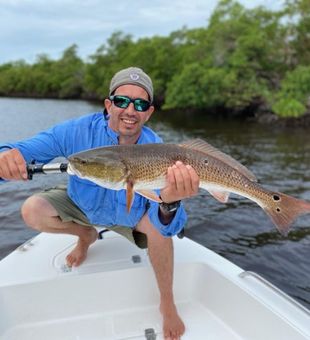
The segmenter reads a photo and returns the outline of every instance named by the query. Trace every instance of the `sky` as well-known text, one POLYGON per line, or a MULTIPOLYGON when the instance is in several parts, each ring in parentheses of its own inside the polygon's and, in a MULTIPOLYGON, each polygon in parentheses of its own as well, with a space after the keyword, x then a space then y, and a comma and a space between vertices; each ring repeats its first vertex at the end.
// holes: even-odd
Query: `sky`
MULTIPOLYGON (((96 51, 98 47, 105 43, 112 33, 120 30, 126 34, 131 34, 134 39, 158 35, 163 36, 169 35, 172 31, 179 30, 184 26, 188 28, 203 27, 207 26, 208 19, 218 3, 218 0, 116 0, 48 0, 0 0, 0 64, 22 59, 30 63, 35 62, 38 55, 46 54, 53 59, 60 58, 64 50, 73 44, 78 44, 78 55, 85 60, 96 51)), ((252 8, 261 5, 273 10, 280 9, 285 0, 238 0, 241 4, 248 8, 252 8)))

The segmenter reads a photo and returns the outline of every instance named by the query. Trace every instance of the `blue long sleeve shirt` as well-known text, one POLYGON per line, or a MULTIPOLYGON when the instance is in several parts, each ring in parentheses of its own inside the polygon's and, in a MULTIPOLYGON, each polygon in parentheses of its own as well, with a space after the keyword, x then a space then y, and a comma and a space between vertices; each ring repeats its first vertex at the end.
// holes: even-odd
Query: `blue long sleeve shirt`
MULTIPOLYGON (((153 225, 159 230, 161 234, 168 237, 177 234, 183 227, 187 219, 186 214, 182 205, 177 211, 172 221, 167 225, 162 224, 159 218, 158 203, 148 200, 139 194, 135 194, 134 200, 129 214, 126 209, 126 190, 121 190, 117 191, 101 187, 87 180, 81 179, 76 176, 69 176, 69 180, 67 190, 69 196, 73 201, 84 213, 92 224, 108 226, 119 225, 133 228, 139 222, 146 211, 153 225)), ((1 150, 16 148, 20 151, 27 162, 34 161, 40 163, 47 163, 59 156, 67 157, 75 153, 92 148, 118 144, 118 134, 109 128, 107 120, 101 111, 93 114, 87 115, 61 123, 28 139, 14 143, 9 143, 0 145, 1 150)), ((144 126, 136 144, 159 143, 163 142, 159 136, 149 128, 144 126)))

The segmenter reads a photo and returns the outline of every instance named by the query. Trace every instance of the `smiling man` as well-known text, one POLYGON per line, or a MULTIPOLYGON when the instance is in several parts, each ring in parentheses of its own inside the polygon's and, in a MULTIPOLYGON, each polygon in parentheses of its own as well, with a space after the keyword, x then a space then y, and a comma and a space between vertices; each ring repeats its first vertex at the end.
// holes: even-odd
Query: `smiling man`
MULTIPOLYGON (((70 175, 67 188, 58 187, 30 197, 25 202, 22 208, 22 215, 27 225, 42 232, 70 234, 78 237, 76 246, 68 255, 66 260, 69 266, 78 266, 85 260, 89 247, 98 237, 95 226, 105 226, 121 234, 141 248, 147 247, 160 292, 160 308, 163 318, 163 332, 166 339, 179 339, 186 329, 176 309, 173 294, 173 248, 172 237, 182 230, 186 221, 186 215, 180 200, 195 195, 198 191, 199 179, 193 168, 178 162, 168 169, 166 187, 161 190, 160 195, 163 202, 159 204, 136 194, 130 211, 126 211, 126 190, 117 191, 104 188, 70 175)), ((88 115, 59 124, 27 140, 0 145, 0 178, 10 180, 27 179, 26 163, 33 161, 46 163, 59 156, 67 157, 77 152, 100 146, 128 144, 162 143, 157 134, 145 125, 154 111, 153 100, 153 86, 150 77, 139 68, 131 67, 120 71, 112 78, 109 91, 109 97, 105 99, 105 111, 88 115)))
POLYGON ((110 96, 105 101, 105 107, 109 115, 109 122, 108 124, 111 129, 119 133, 119 144, 133 144, 137 142, 144 124, 149 120, 154 110, 154 106, 152 105, 153 97, 153 90, 152 83, 149 77, 141 70, 137 68, 130 68, 119 72, 112 78, 110 86, 110 96))

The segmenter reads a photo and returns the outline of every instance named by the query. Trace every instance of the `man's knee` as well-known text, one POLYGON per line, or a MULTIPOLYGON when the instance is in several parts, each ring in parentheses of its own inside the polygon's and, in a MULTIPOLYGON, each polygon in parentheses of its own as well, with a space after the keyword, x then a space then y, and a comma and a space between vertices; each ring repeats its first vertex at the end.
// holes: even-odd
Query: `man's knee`
POLYGON ((136 228, 136 230, 145 234, 146 234, 147 238, 153 238, 166 239, 159 231, 151 222, 147 214, 145 214, 139 222, 136 228))
POLYGON ((46 199, 37 195, 35 195, 30 197, 26 200, 22 206, 21 211, 22 217, 25 223, 30 227, 36 229, 40 231, 40 222, 42 219, 42 217, 51 215, 54 209, 46 199))

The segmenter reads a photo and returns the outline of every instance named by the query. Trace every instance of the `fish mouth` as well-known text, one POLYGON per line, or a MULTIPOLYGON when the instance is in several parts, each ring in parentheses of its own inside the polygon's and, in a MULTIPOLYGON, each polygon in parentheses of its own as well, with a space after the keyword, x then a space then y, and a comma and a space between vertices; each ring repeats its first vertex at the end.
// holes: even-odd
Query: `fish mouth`
POLYGON ((75 175, 75 171, 73 169, 72 165, 69 163, 67 170, 67 173, 70 175, 75 175))
POLYGON ((81 173, 70 163, 69 164, 67 169, 67 173, 72 176, 73 175, 75 175, 79 177, 82 177, 81 173))

